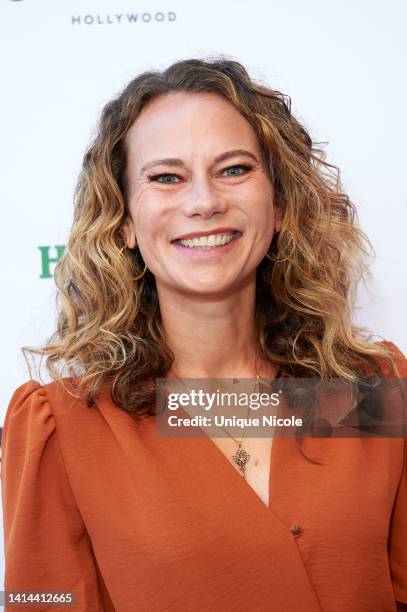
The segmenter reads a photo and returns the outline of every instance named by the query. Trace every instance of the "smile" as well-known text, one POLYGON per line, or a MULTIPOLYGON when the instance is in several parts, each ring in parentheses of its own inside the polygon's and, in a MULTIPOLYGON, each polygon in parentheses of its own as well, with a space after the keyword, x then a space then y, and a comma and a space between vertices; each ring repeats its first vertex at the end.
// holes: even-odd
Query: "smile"
POLYGON ((202 236, 198 238, 186 239, 175 240, 174 242, 184 247, 201 249, 202 248, 215 248, 223 246, 227 244, 238 237, 240 233, 238 232, 232 232, 234 233, 218 234, 213 234, 206 236, 202 236))

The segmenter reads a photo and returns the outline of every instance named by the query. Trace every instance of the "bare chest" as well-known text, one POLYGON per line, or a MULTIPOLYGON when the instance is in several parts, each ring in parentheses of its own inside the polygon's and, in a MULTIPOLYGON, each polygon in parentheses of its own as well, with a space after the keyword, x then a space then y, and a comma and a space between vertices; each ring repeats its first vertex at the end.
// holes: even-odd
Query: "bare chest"
MULTIPOLYGON (((273 438, 250 438, 242 441, 242 448, 251 456, 246 464, 245 475, 246 482, 254 491, 267 507, 269 506, 269 485, 272 442, 273 438)), ((210 438, 237 472, 241 475, 241 472, 233 457, 238 447, 237 443, 230 439, 225 437, 217 438, 210 438)))

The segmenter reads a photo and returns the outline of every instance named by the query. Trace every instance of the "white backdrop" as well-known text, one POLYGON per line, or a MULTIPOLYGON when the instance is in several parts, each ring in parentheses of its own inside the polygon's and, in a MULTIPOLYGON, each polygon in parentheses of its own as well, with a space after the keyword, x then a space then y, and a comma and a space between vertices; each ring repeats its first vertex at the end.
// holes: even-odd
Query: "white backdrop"
POLYGON ((407 353, 407 300, 405 285, 407 194, 405 177, 407 132, 405 114, 407 91, 405 73, 407 4, 402 0, 360 0, 356 3, 333 0, 251 0, 207 0, 203 3, 180 0, 71 0, 67 2, 48 0, 2 0, 0 14, 2 71, 1 120, 1 171, 3 290, 0 304, 2 329, 0 407, 1 425, 12 391, 28 378, 20 346, 42 344, 53 330, 55 319, 55 293, 52 278, 41 278, 41 247, 49 246, 52 258, 56 255, 55 245, 65 245, 72 216, 72 195, 82 156, 95 128, 97 116, 104 104, 138 73, 148 69, 163 69, 175 60, 221 53, 244 64, 253 76, 291 96, 293 111, 317 140, 327 141, 327 159, 341 168, 345 188, 357 205, 361 225, 371 239, 377 253, 372 282, 359 292, 360 309, 354 318, 380 337, 392 340, 407 353))

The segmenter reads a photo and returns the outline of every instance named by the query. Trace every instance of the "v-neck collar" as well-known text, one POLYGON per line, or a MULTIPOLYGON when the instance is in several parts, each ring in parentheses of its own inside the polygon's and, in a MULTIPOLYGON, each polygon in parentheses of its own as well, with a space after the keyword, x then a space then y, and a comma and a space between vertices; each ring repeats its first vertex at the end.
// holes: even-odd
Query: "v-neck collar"
POLYGON ((291 454, 295 440, 291 438, 274 438, 269 471, 269 506, 266 506, 258 495, 232 465, 207 434, 200 437, 178 439, 182 456, 192 463, 202 458, 208 470, 199 470, 197 477, 202 488, 210 493, 211 499, 221 500, 216 509, 220 508, 229 516, 231 521, 238 520, 242 528, 243 537, 252 537, 261 541, 270 542, 270 550, 275 554, 281 553, 281 564, 277 567, 273 564, 269 571, 280 576, 282 585, 287 574, 296 580, 296 585, 302 592, 301 599, 307 612, 316 612, 321 610, 314 589, 306 571, 299 547, 291 530, 292 525, 284 522, 283 518, 274 512, 273 503, 273 491, 274 481, 278 482, 277 472, 285 462, 286 455, 291 454), (249 529, 250 536, 246 536, 249 529))
MULTIPOLYGON (((221 481, 234 496, 247 497, 251 507, 264 514, 274 514, 272 506, 272 486, 273 464, 275 456, 279 452, 278 448, 280 439, 274 437, 271 453, 268 478, 269 500, 269 506, 266 506, 263 501, 241 474, 234 467, 223 453, 213 441, 204 431, 202 436, 193 439, 194 441, 199 440, 198 447, 201 446, 198 450, 198 454, 206 458, 209 470, 214 473, 216 465, 216 480, 221 481)), ((280 520, 275 514, 276 520, 280 520)))
MULTIPOLYGON (((259 580, 268 580, 268 587, 281 592, 281 598, 292 589, 292 580, 295 580, 296 596, 306 612, 321 612, 317 597, 300 554, 300 549, 290 528, 273 510, 273 467, 278 470, 285 462, 286 450, 290 453, 288 443, 296 443, 292 439, 274 438, 269 476, 269 508, 265 505, 258 495, 237 471, 206 433, 198 437, 157 438, 155 415, 149 418, 138 427, 130 416, 108 400, 100 400, 99 408, 126 457, 128 466, 139 473, 141 468, 139 448, 129 430, 136 436, 139 432, 141 446, 149 450, 145 456, 155 463, 153 470, 161 479, 164 492, 157 492, 158 499, 174 491, 184 500, 193 500, 194 513, 199 513, 203 518, 210 515, 213 526, 221 529, 225 521, 230 523, 229 535, 235 531, 243 550, 257 549, 261 552, 258 560, 259 580), (170 486, 166 478, 176 479, 179 473, 179 481, 170 486), (168 469, 167 475, 161 472, 168 469)), ((189 501, 185 508, 190 506, 189 501)))

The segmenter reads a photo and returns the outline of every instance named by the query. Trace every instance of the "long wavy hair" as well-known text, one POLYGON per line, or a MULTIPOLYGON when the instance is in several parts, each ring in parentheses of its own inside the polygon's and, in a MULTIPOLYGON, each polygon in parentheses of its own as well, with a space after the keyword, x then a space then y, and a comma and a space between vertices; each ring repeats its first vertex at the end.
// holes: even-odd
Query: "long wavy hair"
POLYGON ((85 396, 90 406, 106 383, 114 403, 137 418, 155 413, 156 377, 166 377, 175 357, 167 345, 162 326, 154 275, 149 271, 136 283, 132 278, 144 269, 139 253, 125 248, 121 228, 127 213, 126 135, 144 107, 153 100, 170 92, 212 92, 224 97, 245 117, 255 131, 282 216, 282 228, 268 251, 278 261, 273 263, 266 256, 257 268, 255 322, 258 347, 261 357, 279 367, 279 376, 328 379, 334 377, 351 381, 369 371, 380 377, 378 360, 383 359, 398 374, 386 345, 375 342, 365 329, 352 324, 356 284, 370 273, 365 259, 374 253, 371 243, 358 226, 355 206, 342 190, 339 170, 325 160, 325 153, 312 140, 304 126, 292 115, 290 97, 252 79, 240 63, 221 56, 214 59, 189 59, 176 62, 162 72, 147 71, 134 78, 119 95, 104 107, 99 121, 97 135, 85 154, 75 194, 73 222, 65 252, 55 268, 57 328, 44 347, 22 347, 24 352, 46 356, 46 368, 53 380, 57 380, 75 397, 85 396))

